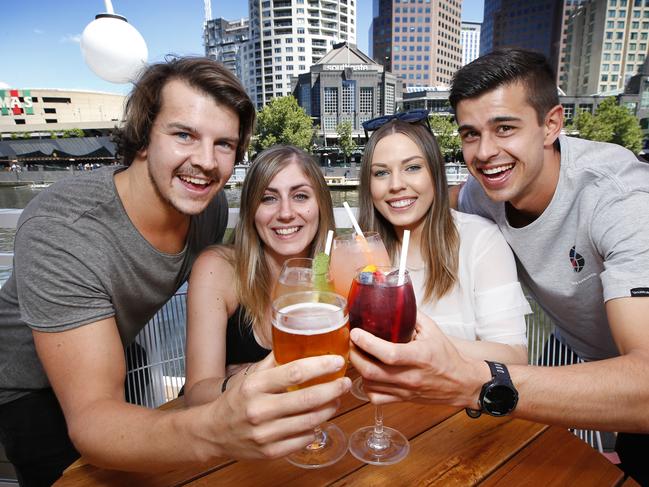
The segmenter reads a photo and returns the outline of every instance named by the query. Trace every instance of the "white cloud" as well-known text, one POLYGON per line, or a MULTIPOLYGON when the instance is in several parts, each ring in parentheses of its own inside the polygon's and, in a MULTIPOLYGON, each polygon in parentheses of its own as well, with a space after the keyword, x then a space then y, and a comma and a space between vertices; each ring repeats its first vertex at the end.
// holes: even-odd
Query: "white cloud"
POLYGON ((35 34, 40 35, 44 34, 46 32, 44 31, 43 30, 38 28, 34 28, 33 31, 35 34))
POLYGON ((60 40, 61 43, 80 43, 81 35, 82 34, 68 34, 63 37, 60 40))
POLYGON ((4 82, 0 81, 0 89, 8 89, 12 87, 8 84, 4 82))

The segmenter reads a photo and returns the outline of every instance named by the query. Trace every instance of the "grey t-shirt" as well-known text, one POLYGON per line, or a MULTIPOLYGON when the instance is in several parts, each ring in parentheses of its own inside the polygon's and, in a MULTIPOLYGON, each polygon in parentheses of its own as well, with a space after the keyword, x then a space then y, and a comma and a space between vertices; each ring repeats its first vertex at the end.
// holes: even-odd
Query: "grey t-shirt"
POLYGON ((227 223, 228 211, 225 195, 221 192, 203 213, 192 218, 185 248, 179 254, 165 254, 154 248, 137 230, 128 217, 117 194, 113 176, 118 168, 112 167, 93 171, 83 175, 63 180, 37 196, 24 210, 18 223, 14 246, 14 272, 0 291, 0 404, 13 400, 32 390, 48 387, 49 383, 36 354, 31 329, 47 332, 68 330, 114 316, 123 345, 129 344, 140 330, 187 278, 193 261, 203 247, 221 241, 227 223))
POLYGON ((559 140, 561 155, 560 177, 555 193, 548 207, 534 222, 522 228, 514 228, 507 222, 504 203, 491 202, 475 179, 470 178, 460 193, 459 207, 461 211, 482 215, 496 222, 515 254, 520 278, 558 327, 557 333, 561 340, 573 348, 578 355, 587 360, 602 359, 620 355, 611 335, 604 303, 614 298, 649 295, 649 164, 639 162, 631 152, 617 145, 589 141, 561 136, 559 140))

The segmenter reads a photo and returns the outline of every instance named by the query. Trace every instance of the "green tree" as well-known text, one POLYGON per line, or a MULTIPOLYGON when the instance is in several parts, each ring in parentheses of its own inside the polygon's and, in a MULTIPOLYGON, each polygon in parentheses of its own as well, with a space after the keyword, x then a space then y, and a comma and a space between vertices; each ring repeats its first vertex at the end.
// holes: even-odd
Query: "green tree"
POLYGON ((352 125, 350 121, 347 121, 339 123, 336 129, 338 136, 338 145, 342 152, 345 157, 346 161, 348 161, 350 156, 356 147, 356 144, 352 136, 352 125))
POLYGON ((636 154, 642 149, 642 131, 638 121, 631 111, 624 107, 618 105, 614 97, 608 97, 597 108, 594 115, 588 112, 581 112, 575 118, 573 126, 579 133, 579 137, 584 139, 614 143, 627 148, 636 154))
POLYGON ((273 98, 258 114, 256 136, 253 143, 257 151, 262 150, 276 144, 291 144, 306 150, 310 150, 314 134, 313 124, 311 119, 293 96, 273 98))
POLYGON ((442 154, 446 158, 450 158, 454 159, 456 154, 461 150, 461 141, 457 129, 459 128, 452 117, 441 115, 430 115, 429 120, 432 129, 435 135, 442 154))

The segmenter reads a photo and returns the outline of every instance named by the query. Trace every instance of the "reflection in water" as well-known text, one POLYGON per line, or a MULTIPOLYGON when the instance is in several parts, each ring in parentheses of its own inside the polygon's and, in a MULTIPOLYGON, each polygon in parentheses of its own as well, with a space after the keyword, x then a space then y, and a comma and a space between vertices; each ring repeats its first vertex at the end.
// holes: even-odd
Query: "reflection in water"
MULTIPOLYGON (((25 207, 29 201, 39 193, 42 189, 38 188, 33 189, 29 186, 22 186, 18 187, 0 187, 0 208, 16 208, 21 209, 25 207)), ((356 190, 331 190, 331 194, 334 207, 343 207, 343 201, 347 201, 352 207, 358 206, 358 194, 356 190)), ((15 230, 0 228, 0 252, 12 252, 15 230)), ((230 208, 236 208, 240 207, 240 188, 225 189, 230 208)))

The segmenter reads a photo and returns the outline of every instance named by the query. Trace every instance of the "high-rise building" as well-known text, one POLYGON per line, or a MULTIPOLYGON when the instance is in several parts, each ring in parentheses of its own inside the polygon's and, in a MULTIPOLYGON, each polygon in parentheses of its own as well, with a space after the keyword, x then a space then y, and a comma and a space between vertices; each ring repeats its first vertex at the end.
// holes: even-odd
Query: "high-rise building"
POLYGON ((579 6, 583 4, 586 0, 565 0, 562 23, 562 28, 560 44, 560 57, 557 72, 557 85, 565 92, 567 85, 568 70, 571 62, 570 52, 570 48, 575 39, 573 30, 571 26, 571 19, 577 11, 579 6))
POLYGON ((460 46, 461 24, 461 0, 443 0, 423 2, 419 0, 374 0, 374 16, 372 24, 373 59, 384 66, 402 80, 408 88, 426 87, 450 84, 452 76, 462 65, 462 51, 460 46))
POLYGON ((558 67, 564 2, 560 0, 484 0, 484 17, 481 31, 480 54, 486 54, 498 48, 511 47, 516 47, 534 50, 543 53, 556 71, 558 67))
POLYGON ((598 93, 618 92, 623 90, 628 80, 641 70, 649 52, 649 0, 586 0, 571 16, 568 25, 568 37, 566 62, 562 69, 567 74, 564 84, 564 91, 568 94, 577 96, 598 93))
POLYGON ((481 23, 475 22, 461 22, 461 37, 460 41, 462 50, 462 67, 475 59, 480 56, 480 47, 481 23))
POLYGON ((356 0, 249 0, 250 28, 250 40, 243 47, 240 53, 242 66, 241 80, 258 108, 262 108, 272 97, 291 95, 291 78, 309 70, 310 66, 317 63, 334 44, 341 41, 356 42, 356 0))
POLYGON ((249 30, 248 19, 243 18, 235 21, 229 21, 222 18, 206 20, 204 30, 204 44, 206 56, 221 62, 241 80, 242 74, 239 52, 241 48, 249 39, 249 30))

